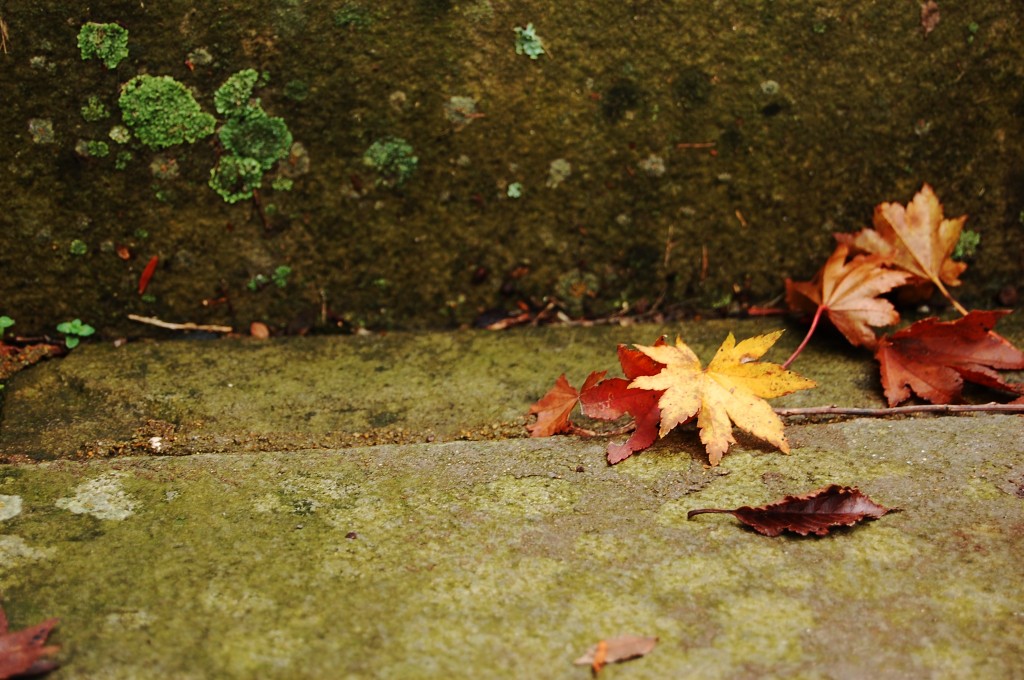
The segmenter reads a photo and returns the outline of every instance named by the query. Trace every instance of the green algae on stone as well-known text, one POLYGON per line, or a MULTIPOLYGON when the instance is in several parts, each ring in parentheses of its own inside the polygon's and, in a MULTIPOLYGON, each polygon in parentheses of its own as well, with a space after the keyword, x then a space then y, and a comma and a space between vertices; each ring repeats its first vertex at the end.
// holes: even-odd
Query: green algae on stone
POLYGON ((83 60, 88 60, 94 58, 101 60, 108 69, 113 69, 124 59, 128 57, 128 30, 115 23, 97 23, 89 22, 82 25, 78 35, 78 46, 83 60))
POLYGON ((259 73, 254 69, 244 69, 233 74, 220 86, 214 94, 215 109, 222 115, 231 117, 242 114, 246 108, 250 107, 250 100, 253 90, 259 79, 259 73))
POLYGON ((418 162, 417 156, 413 155, 413 147, 404 139, 397 137, 385 137, 374 142, 366 150, 363 155, 363 164, 376 170, 379 176, 377 183, 386 186, 401 186, 411 177, 417 166, 418 162))
POLYGON ((239 114, 231 117, 220 129, 219 136, 221 142, 234 156, 255 160, 263 170, 268 170, 279 160, 287 156, 292 143, 292 136, 283 118, 269 116, 259 107, 248 107, 239 114))
POLYGON ((228 155, 222 157, 210 173, 209 185, 226 203, 234 203, 253 197, 253 191, 261 187, 263 171, 258 161, 251 158, 228 155))
POLYGON ((110 113, 108 109, 99 97, 94 95, 89 97, 87 103, 81 107, 82 118, 88 122, 95 122, 109 117, 110 113))
POLYGON ((123 84, 119 101, 124 121, 143 144, 155 149, 160 149, 187 142, 191 143, 208 136, 214 132, 216 122, 213 116, 204 112, 190 91, 180 82, 169 76, 158 76, 140 75, 123 84))

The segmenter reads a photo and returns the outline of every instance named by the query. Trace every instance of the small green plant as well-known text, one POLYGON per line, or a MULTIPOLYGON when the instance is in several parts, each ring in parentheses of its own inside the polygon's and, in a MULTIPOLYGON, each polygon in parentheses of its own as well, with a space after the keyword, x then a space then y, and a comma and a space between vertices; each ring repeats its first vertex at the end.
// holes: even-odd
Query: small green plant
POLYGON ((208 136, 214 132, 216 122, 213 116, 203 111, 191 92, 180 82, 169 76, 157 76, 141 75, 133 78, 122 86, 119 102, 125 124, 130 128, 142 143, 151 148, 160 149, 186 142, 191 143, 208 136))
POLYGON ((246 285, 249 290, 255 292, 266 286, 269 282, 268 277, 263 274, 257 274, 250 279, 246 285))
POLYGON ((69 251, 72 255, 81 256, 88 253, 88 247, 86 243, 79 239, 74 239, 69 246, 69 251))
POLYGON ((523 187, 521 183, 517 182, 513 182, 507 186, 507 196, 510 198, 517 199, 521 197, 523 192, 523 187))
POLYGON ((86 60, 94 58, 100 59, 108 69, 114 69, 124 59, 128 57, 128 31, 119 25, 114 23, 101 24, 90 22, 82 25, 78 35, 78 46, 81 52, 81 59, 86 60))
POLYGON ((57 325, 57 331, 61 333, 65 334, 65 344, 68 349, 73 349, 78 345, 81 339, 95 334, 95 329, 91 326, 82 322, 77 318, 69 322, 63 322, 57 325))
POLYGON ((15 321, 11 318, 5 315, 0 315, 0 340, 8 327, 9 328, 15 324, 15 321))
POLYGON ((375 169, 380 176, 377 183, 387 186, 401 186, 413 173, 418 163, 418 159, 413 153, 413 148, 405 139, 394 137, 387 137, 374 142, 363 154, 363 163, 375 169))
POLYGON ((273 282, 277 287, 282 289, 286 287, 288 282, 288 277, 292 274, 292 269, 282 264, 275 269, 271 277, 273 282))
POLYGON ((542 39, 538 36, 532 23, 528 23, 525 28, 518 26, 513 29, 516 35, 515 46, 516 53, 521 55, 525 53, 531 60, 535 60, 545 53, 542 39))

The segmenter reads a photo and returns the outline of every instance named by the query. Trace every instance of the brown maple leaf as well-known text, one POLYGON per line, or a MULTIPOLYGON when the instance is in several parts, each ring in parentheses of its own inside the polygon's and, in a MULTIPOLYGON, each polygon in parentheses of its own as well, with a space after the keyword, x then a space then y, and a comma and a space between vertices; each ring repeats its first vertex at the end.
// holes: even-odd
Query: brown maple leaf
POLYGON ((866 228, 855 234, 835 234, 836 240, 863 252, 879 254, 897 267, 924 281, 930 281, 963 314, 968 313, 950 294, 946 286, 960 286, 959 276, 968 266, 964 263, 954 261, 951 257, 967 218, 966 214, 954 219, 944 219, 942 206, 931 187, 926 183, 905 208, 897 203, 883 203, 874 208, 874 229, 866 228))
POLYGON ((573 426, 568 417, 579 401, 581 392, 586 392, 594 387, 605 375, 607 371, 595 372, 590 373, 580 391, 572 387, 564 373, 557 379, 555 385, 540 399, 529 407, 529 415, 537 414, 537 420, 527 427, 531 437, 544 437, 571 431, 573 426))
POLYGON ((688 511, 688 520, 699 514, 712 513, 733 514, 739 521, 764 535, 774 537, 786 530, 805 536, 811 534, 822 536, 827 534, 830 528, 838 526, 851 526, 864 519, 876 519, 893 510, 879 505, 855 488, 832 485, 801 496, 788 496, 774 503, 754 508, 747 506, 734 509, 700 509, 688 511))
POLYGON ((42 658, 60 651, 58 645, 44 645, 47 638, 60 621, 55 617, 20 631, 9 633, 7 619, 2 607, 0 607, 0 680, 17 676, 39 675, 54 670, 59 664, 54 661, 42 658))
POLYGON ((813 280, 809 282, 796 282, 786 279, 786 297, 788 306, 795 311, 814 312, 816 321, 824 310, 833 325, 855 346, 875 347, 877 339, 870 326, 887 326, 899 322, 899 316, 892 304, 879 296, 905 283, 912 276, 907 272, 883 268, 884 257, 877 255, 858 255, 849 260, 849 246, 840 243, 813 280))
POLYGON ((696 416, 701 440, 705 445, 711 465, 717 465, 735 439, 732 434, 732 422, 748 433, 771 443, 784 452, 789 452, 782 422, 763 399, 781 396, 797 390, 813 387, 815 383, 775 364, 757 361, 778 339, 782 331, 746 339, 737 344, 731 332, 706 369, 702 370, 697 356, 678 338, 675 346, 650 347, 636 346, 640 351, 665 367, 658 374, 638 377, 630 383, 630 387, 664 392, 660 398, 661 422, 659 434, 663 437, 677 425, 696 416))
POLYGON ((964 380, 990 388, 1021 392, 1023 385, 1007 383, 996 370, 1024 370, 1024 354, 1005 339, 992 331, 999 318, 1008 314, 1008 310, 974 311, 952 322, 942 322, 932 316, 881 340, 875 355, 880 364, 883 387, 890 407, 910 398, 912 392, 934 404, 947 404, 959 400, 964 380))
MULTIPOLYGON (((627 413, 634 418, 634 432, 623 444, 609 443, 607 450, 607 461, 613 465, 626 459, 635 452, 648 448, 657 439, 660 414, 658 402, 663 392, 630 388, 630 382, 639 376, 656 375, 664 366, 637 350, 619 344, 618 351, 619 360, 626 378, 612 378, 602 381, 592 389, 581 395, 580 401, 583 413, 589 417, 610 420, 616 419, 627 413)), ((665 346, 664 338, 659 338, 653 346, 658 347, 665 346)))

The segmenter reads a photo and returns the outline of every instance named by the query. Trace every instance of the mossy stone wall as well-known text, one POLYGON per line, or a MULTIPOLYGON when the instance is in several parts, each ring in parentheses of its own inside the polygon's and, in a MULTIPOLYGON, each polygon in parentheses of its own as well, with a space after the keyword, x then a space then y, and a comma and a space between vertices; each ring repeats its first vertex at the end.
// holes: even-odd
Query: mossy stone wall
POLYGON ((442 327, 472 323, 484 312, 557 301, 572 315, 604 315, 623 308, 702 309, 773 300, 786 277, 809 278, 832 249, 832 233, 865 227, 876 202, 909 200, 924 181, 934 186, 950 215, 970 214, 967 226, 982 235, 960 295, 968 305, 991 306, 999 290, 1021 284, 1024 195, 1024 8, 1012 1, 940 3, 941 20, 926 37, 916 3, 601 1, 582 3, 425 0, 298 2, 260 0, 247 3, 6 3, 1 14, 8 28, 7 53, 0 53, 0 87, 6 104, 0 127, 6 148, 0 180, 1 312, 17 320, 19 335, 49 332, 61 321, 80 316, 106 337, 152 332, 125 319, 128 313, 244 327, 256 319, 279 331, 345 327, 442 327), (222 150, 216 135, 160 151, 111 139, 121 85, 140 74, 172 76, 192 90, 204 111, 215 114, 213 92, 233 74, 249 67, 266 76, 253 93, 269 116, 283 118, 299 147, 263 177, 258 200, 227 204, 207 185, 222 150), (81 57, 76 36, 85 22, 117 23, 129 31, 129 56, 112 69, 81 57), (381 140, 401 140, 413 150, 390 165, 367 165, 367 149, 381 140), (536 59, 516 52, 516 29, 532 23, 546 51, 536 59), (293 268, 286 287, 247 285, 283 265, 293 268), (144 297, 138 293, 139 274, 153 255, 161 261, 144 297), (112 116, 90 122, 81 112, 96 97, 112 116), (89 155, 90 140, 107 142, 107 156, 89 155))

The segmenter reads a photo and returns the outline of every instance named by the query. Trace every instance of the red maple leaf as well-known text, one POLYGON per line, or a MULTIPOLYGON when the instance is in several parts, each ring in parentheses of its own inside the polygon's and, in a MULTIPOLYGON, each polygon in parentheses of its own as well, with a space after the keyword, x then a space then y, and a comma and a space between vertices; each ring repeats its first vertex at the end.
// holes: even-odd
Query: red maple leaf
MULTIPOLYGON (((602 381, 592 389, 582 394, 580 399, 583 413, 589 417, 610 420, 616 419, 627 413, 634 418, 635 428, 632 435, 622 444, 609 443, 607 453, 608 464, 615 464, 652 445, 657 438, 660 419, 660 409, 657 403, 664 391, 629 388, 629 384, 637 377, 655 375, 665 367, 636 349, 632 349, 624 345, 618 345, 619 360, 626 378, 613 378, 602 381)), ((663 337, 656 341, 655 346, 664 346, 665 342, 663 337)))
POLYGON ((889 405, 893 406, 910 398, 912 392, 931 403, 946 404, 959 400, 964 380, 983 386, 1021 393, 1024 386, 1006 382, 996 369, 1017 370, 1024 369, 1024 354, 1005 339, 991 330, 1000 318, 1010 312, 1006 310, 981 311, 975 310, 955 321, 941 322, 932 316, 892 335, 881 338, 875 357, 880 362, 882 382, 889 405))
POLYGON ((778 502, 755 508, 745 506, 734 509, 701 509, 688 511, 687 518, 706 513, 722 513, 734 515, 738 520, 764 535, 774 537, 786 530, 805 536, 812 533, 821 536, 828 534, 830 528, 838 526, 851 526, 864 519, 876 519, 891 511, 875 502, 854 488, 831 485, 805 495, 797 496, 787 496, 778 502))
POLYGON ((557 379, 555 385, 538 401, 531 405, 528 413, 537 415, 537 420, 527 427, 531 437, 544 437, 572 431, 573 426, 569 419, 570 414, 580 399, 581 392, 585 393, 592 389, 605 375, 606 371, 595 371, 590 374, 579 391, 574 388, 568 381, 564 373, 557 379))
POLYGON ((39 675, 55 669, 59 663, 42 658, 55 653, 60 649, 55 645, 45 646, 46 640, 52 630, 60 622, 55 617, 14 633, 8 633, 8 622, 1 606, 0 608, 0 679, 10 678, 16 676, 39 675))

